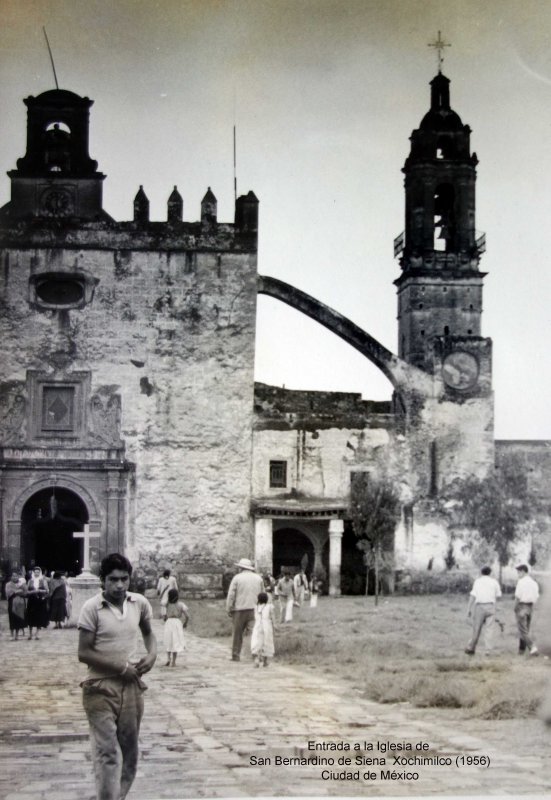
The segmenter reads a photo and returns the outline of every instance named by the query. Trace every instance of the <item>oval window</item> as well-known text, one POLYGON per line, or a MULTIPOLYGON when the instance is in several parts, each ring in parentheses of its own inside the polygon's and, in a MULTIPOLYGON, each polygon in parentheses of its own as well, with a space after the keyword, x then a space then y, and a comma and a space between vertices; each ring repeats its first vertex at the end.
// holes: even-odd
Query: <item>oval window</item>
POLYGON ((80 303, 84 297, 84 288, 81 282, 65 277, 55 278, 51 277, 36 284, 36 292, 38 296, 43 302, 51 305, 62 306, 74 305, 80 303))

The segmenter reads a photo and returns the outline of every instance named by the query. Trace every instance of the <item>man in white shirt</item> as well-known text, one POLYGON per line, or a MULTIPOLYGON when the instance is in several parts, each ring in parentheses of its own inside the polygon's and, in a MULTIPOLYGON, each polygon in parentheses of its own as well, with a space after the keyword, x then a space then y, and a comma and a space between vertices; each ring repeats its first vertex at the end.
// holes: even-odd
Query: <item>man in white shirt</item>
POLYGON ((159 579, 157 585, 157 595, 159 596, 160 604, 160 613, 162 619, 166 613, 166 607, 168 603, 168 593, 170 589, 176 589, 178 592, 178 586, 176 578, 171 575, 171 571, 169 569, 165 569, 162 576, 159 579))
POLYGON ((467 617, 472 620, 472 637, 464 653, 474 655, 479 638, 483 628, 485 632, 485 649, 487 655, 492 649, 492 637, 495 619, 496 602, 502 593, 499 584, 491 575, 491 568, 486 566, 481 569, 481 576, 475 580, 469 598, 467 617))
POLYGON ((527 564, 521 564, 516 567, 518 575, 518 580, 515 591, 515 605, 514 609, 519 633, 519 654, 524 654, 528 648, 529 655, 534 656, 539 655, 538 650, 533 641, 529 633, 533 610, 536 603, 539 597, 539 587, 536 581, 528 574, 529 570, 527 564))
POLYGON ((308 589, 308 580, 302 567, 299 572, 295 574, 293 579, 295 599, 296 603, 301 606, 304 600, 305 593, 308 589))

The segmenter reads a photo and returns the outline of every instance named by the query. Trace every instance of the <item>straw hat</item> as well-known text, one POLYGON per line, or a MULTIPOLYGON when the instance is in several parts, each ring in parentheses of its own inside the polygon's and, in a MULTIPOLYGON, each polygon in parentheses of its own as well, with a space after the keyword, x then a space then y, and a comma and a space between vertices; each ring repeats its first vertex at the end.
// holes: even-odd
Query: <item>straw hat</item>
POLYGON ((241 561, 235 563, 235 567, 236 566, 241 569, 245 569, 255 571, 255 567, 254 566, 250 560, 246 558, 243 558, 239 560, 241 561))

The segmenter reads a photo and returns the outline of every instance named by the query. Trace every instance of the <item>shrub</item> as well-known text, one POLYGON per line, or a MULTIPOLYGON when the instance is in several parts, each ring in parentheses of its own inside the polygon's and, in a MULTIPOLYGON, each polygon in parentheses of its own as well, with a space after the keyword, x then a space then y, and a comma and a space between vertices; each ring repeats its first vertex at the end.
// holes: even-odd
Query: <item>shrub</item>
POLYGON ((468 594, 472 587, 473 578, 469 573, 461 571, 437 572, 426 570, 410 571, 411 580, 406 583, 403 579, 397 586, 397 592, 401 594, 432 594, 455 593, 468 594))

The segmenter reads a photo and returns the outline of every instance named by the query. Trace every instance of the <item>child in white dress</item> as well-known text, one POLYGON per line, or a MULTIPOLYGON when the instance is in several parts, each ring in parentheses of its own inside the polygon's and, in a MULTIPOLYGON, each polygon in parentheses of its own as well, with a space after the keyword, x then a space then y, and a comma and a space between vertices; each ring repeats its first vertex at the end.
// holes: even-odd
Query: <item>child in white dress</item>
POLYGON ((168 592, 168 601, 166 606, 162 609, 165 622, 163 639, 167 653, 167 661, 165 665, 175 667, 178 653, 182 653, 185 649, 184 630, 188 623, 189 619, 189 612, 187 606, 179 600, 178 590, 171 588, 168 592))
POLYGON ((263 667, 268 667, 268 658, 274 656, 274 640, 273 636, 274 626, 274 608, 268 597, 267 593, 261 591, 257 598, 257 604, 255 608, 255 622, 251 639, 251 650, 255 667, 259 667, 262 662, 263 667))

